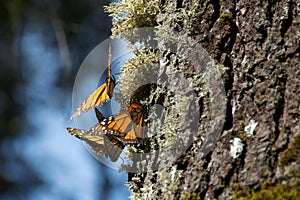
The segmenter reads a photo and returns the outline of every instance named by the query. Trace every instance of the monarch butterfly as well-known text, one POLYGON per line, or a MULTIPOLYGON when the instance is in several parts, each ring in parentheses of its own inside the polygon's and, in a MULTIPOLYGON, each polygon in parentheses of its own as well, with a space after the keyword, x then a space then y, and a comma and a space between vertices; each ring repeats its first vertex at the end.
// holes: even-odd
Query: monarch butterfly
POLYGON ((145 107, 140 104, 136 103, 131 103, 128 108, 128 112, 129 112, 131 117, 133 121, 136 125, 135 127, 137 136, 138 138, 142 138, 144 137, 143 130, 142 130, 145 125, 145 120, 146 114, 145 110, 146 111, 145 107))
POLYGON ((99 87, 87 98, 86 98, 76 110, 70 118, 70 120, 71 120, 77 116, 80 115, 81 112, 85 112, 92 108, 95 108, 96 106, 100 106, 100 105, 108 100, 112 98, 114 87, 115 89, 115 80, 111 75, 110 63, 111 53, 111 47, 109 44, 108 63, 108 75, 106 79, 106 82, 99 87))
POLYGON ((126 143, 136 143, 137 141, 135 130, 130 116, 126 113, 123 113, 115 116, 111 116, 108 118, 106 118, 101 122, 93 127, 92 127, 91 131, 96 132, 103 132, 104 134, 113 136, 120 141, 126 143))
POLYGON ((113 162, 117 161, 124 147, 124 145, 119 141, 113 138, 112 136, 108 135, 104 135, 94 134, 93 132, 80 129, 72 128, 67 128, 67 131, 72 135, 87 143, 91 150, 93 152, 98 155, 100 155, 107 158, 108 157, 110 158, 112 162, 113 162))
MULTIPOLYGON (((111 161, 114 162, 117 160, 122 151, 124 147, 124 144, 112 136, 110 135, 104 135, 104 145, 106 149, 109 154, 111 161)), ((95 109, 96 116, 97 118, 99 123, 101 123, 105 118, 100 111, 96 108, 95 109)))
POLYGON ((98 114, 96 109, 96 115, 99 121, 99 124, 96 124, 93 128, 92 126, 91 131, 96 132, 102 132, 107 135, 110 135, 122 142, 127 143, 137 143, 137 138, 141 138, 144 136, 143 133, 143 126, 145 125, 144 120, 145 117, 143 112, 142 111, 142 107, 140 104, 136 103, 131 103, 128 109, 130 114, 130 115, 126 113, 122 113, 118 115, 107 117, 109 118, 104 118, 102 114, 98 111, 99 112, 98 114))

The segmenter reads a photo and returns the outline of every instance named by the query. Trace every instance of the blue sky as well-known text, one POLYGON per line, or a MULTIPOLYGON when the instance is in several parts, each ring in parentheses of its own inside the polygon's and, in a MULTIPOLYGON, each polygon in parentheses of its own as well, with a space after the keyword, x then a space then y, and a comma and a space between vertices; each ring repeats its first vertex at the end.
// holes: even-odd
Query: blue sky
MULTIPOLYGON (((14 140, 7 140, 2 147, 3 151, 7 147, 11 148, 19 155, 25 158, 35 169, 38 173, 38 176, 45 181, 44 187, 40 187, 29 199, 99 199, 101 195, 99 193, 102 180, 101 175, 104 170, 113 180, 113 189, 107 195, 108 199, 128 199, 129 193, 127 189, 124 185, 127 179, 127 174, 118 172, 103 165, 93 158, 78 139, 68 134, 66 127, 75 125, 72 123, 68 122, 71 112, 71 90, 69 94, 63 93, 61 89, 56 86, 58 75, 61 69, 61 64, 58 49, 54 48, 47 44, 47 35, 44 34, 42 29, 28 26, 25 31, 21 44, 21 50, 24 54, 23 62, 21 65, 20 72, 25 81, 24 85, 19 86, 16 90, 16 96, 22 96, 27 105, 26 116, 31 126, 23 136, 14 140)), ((17 165, 13 165, 6 163, 7 175, 11 178, 19 178, 18 169, 17 165)))

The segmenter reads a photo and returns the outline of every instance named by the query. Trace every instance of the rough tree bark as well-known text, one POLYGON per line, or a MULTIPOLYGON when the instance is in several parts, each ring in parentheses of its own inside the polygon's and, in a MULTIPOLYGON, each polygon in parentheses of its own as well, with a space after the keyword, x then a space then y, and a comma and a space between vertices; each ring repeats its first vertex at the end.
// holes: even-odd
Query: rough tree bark
MULTIPOLYGON (((198 155, 197 148, 191 148, 169 168, 158 173, 136 174, 142 181, 133 188, 133 198, 141 197, 155 199, 198 199, 265 198, 277 197, 286 198, 300 198, 300 125, 299 121, 300 99, 300 62, 299 58, 300 20, 300 2, 295 0, 271 1, 257 1, 245 0, 233 1, 227 0, 223 1, 213 0, 199 2, 194 6, 196 1, 188 0, 171 0, 167 1, 160 1, 160 16, 168 15, 180 12, 188 11, 193 7, 194 18, 189 21, 192 25, 189 34, 203 46, 216 62, 225 65, 228 69, 223 76, 228 101, 227 105, 226 120, 223 130, 216 143, 212 152, 202 159, 198 155), (230 156, 231 140, 236 137, 240 138, 243 145, 243 150, 237 158, 230 156), (249 137, 244 130, 253 120, 258 123, 254 130, 254 137, 249 137), (175 172, 180 174, 176 180, 168 180, 167 176, 175 172)), ((163 26, 181 32, 187 22, 183 20, 179 23, 167 21, 165 17, 160 17, 159 23, 163 26)), ((205 110, 201 117, 205 116, 205 110)))
MULTIPOLYGON (((248 189, 256 191, 262 190, 263 184, 270 183, 270 190, 279 185, 294 185, 298 190, 299 199, 300 145, 299 113, 300 107, 300 66, 299 54, 300 4, 295 1, 244 1, 204 1, 203 10, 199 10, 198 17, 199 21, 194 25, 199 34, 195 36, 211 55, 216 60, 228 67, 226 82, 226 90, 228 97, 228 103, 225 127, 211 155, 207 157, 205 161, 195 161, 192 155, 182 159, 187 164, 184 170, 184 179, 176 197, 183 197, 189 193, 207 199, 227 199, 239 190, 248 189), (237 159, 228 159, 230 148, 229 139, 236 136, 240 137, 245 145, 242 155, 237 159), (255 130, 255 138, 243 137, 244 128, 252 119, 259 123, 255 130), (206 23, 201 23, 204 19, 206 23)), ((187 1, 177 1, 183 8, 187 1)))

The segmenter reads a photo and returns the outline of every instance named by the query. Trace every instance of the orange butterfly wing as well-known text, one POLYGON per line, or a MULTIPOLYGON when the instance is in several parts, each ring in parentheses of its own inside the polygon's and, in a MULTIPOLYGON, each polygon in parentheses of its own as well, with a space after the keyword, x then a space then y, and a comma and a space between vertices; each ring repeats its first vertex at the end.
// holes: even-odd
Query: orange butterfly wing
POLYGON ((113 162, 117 161, 119 157, 122 152, 124 147, 123 143, 113 137, 112 137, 108 135, 104 135, 104 144, 105 148, 108 153, 111 160, 113 162))
POLYGON ((96 115, 99 121, 99 124, 95 125, 91 130, 97 133, 101 132, 107 135, 109 135, 117 139, 122 142, 127 143, 135 143, 137 142, 137 138, 142 138, 144 137, 143 130, 143 126, 145 126, 144 119, 145 118, 142 106, 140 104, 136 103, 132 103, 128 108, 130 115, 126 113, 122 113, 118 115, 109 117, 105 119, 101 113, 99 112, 101 111, 96 110, 96 115))
POLYGON ((135 130, 137 135, 136 136, 140 138, 142 138, 144 137, 143 128, 145 125, 144 118, 145 118, 144 114, 145 115, 143 110, 142 105, 141 105, 137 103, 131 103, 129 107, 128 106, 128 110, 129 112, 131 117, 135 124, 135 130))
POLYGON ((133 121, 132 121, 130 116, 126 113, 123 113, 118 115, 107 118, 102 121, 98 124, 97 124, 90 130, 97 133, 101 132, 107 135, 109 135, 117 139, 122 142, 127 143, 136 143, 137 141, 134 125, 133 121))
MULTIPOLYGON (((116 139, 112 136, 108 135, 104 135, 104 145, 106 150, 108 151, 109 155, 110 158, 112 162, 115 162, 119 157, 124 147, 123 143, 116 139)), ((97 118, 100 124, 105 118, 101 112, 96 108, 95 109, 95 113, 97 118)))
POLYGON ((69 120, 71 120, 77 116, 82 112, 85 112, 100 105, 110 99, 112 96, 115 85, 115 81, 111 78, 106 79, 111 81, 107 81, 99 87, 86 99, 83 102, 76 110, 69 120))
POLYGON ((89 97, 85 99, 82 103, 76 110, 70 118, 70 120, 71 120, 77 116, 80 115, 81 112, 85 112, 100 105, 108 100, 112 97, 114 88, 115 88, 115 80, 112 78, 111 73, 110 65, 111 53, 111 47, 109 44, 108 61, 108 67, 107 72, 108 70, 108 75, 106 79, 106 82, 96 89, 89 97))

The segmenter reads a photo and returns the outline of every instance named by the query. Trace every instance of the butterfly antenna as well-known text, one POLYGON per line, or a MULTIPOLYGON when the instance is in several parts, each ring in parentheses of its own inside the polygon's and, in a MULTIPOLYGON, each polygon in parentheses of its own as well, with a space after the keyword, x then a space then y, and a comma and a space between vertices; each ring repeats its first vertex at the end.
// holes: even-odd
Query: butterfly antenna
POLYGON ((111 57, 111 45, 109 42, 108 56, 108 76, 110 79, 111 75, 110 63, 111 57))

